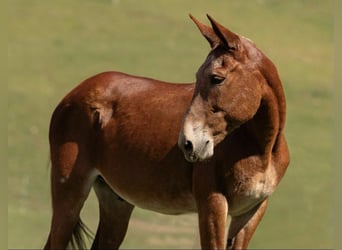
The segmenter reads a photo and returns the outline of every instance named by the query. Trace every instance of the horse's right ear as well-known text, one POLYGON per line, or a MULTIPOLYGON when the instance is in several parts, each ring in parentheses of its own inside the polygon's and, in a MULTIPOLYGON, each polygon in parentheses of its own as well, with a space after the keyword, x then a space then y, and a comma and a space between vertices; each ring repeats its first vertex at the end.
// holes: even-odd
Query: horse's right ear
POLYGON ((220 44, 220 40, 218 36, 217 36, 212 28, 200 22, 190 14, 189 15, 190 17, 196 25, 202 34, 207 40, 212 48, 220 44))
POLYGON ((239 49, 240 40, 239 36, 228 29, 216 21, 209 15, 207 13, 207 16, 210 21, 214 32, 220 40, 222 45, 231 50, 238 51, 239 49))

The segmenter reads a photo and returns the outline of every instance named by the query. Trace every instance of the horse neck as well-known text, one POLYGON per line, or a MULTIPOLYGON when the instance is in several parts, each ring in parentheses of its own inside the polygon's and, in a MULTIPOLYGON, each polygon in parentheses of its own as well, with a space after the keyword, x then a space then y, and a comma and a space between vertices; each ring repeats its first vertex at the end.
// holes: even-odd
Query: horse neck
POLYGON ((267 82, 267 84, 270 88, 276 99, 275 105, 276 104, 278 108, 279 120, 279 131, 282 132, 284 128, 285 124, 286 112, 286 103, 285 96, 281 81, 278 74, 277 70, 275 66, 270 59, 265 56, 264 55, 262 62, 263 68, 262 66, 260 70, 264 77, 267 82))
MULTIPOLYGON (((282 93, 278 93, 278 89, 274 88, 275 83, 265 83, 262 88, 263 88, 263 93, 262 98, 259 109, 255 115, 246 125, 249 132, 254 138, 259 148, 258 152, 259 151, 266 165, 269 164, 277 142, 278 138, 281 134, 284 126, 285 118, 285 108, 284 101, 282 93), (281 100, 278 100, 280 96, 281 100)), ((280 79, 279 82, 280 85, 280 79)))

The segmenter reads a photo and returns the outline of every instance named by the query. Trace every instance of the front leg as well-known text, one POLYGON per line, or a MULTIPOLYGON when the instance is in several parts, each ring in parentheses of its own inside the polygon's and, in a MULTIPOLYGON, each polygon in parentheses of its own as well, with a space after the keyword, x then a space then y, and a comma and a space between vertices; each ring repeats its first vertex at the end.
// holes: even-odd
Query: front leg
POLYGON ((226 228, 227 222, 228 206, 226 197, 218 190, 218 186, 215 167, 207 163, 199 163, 194 166, 193 175, 193 189, 198 210, 199 226, 201 245, 201 249, 225 249, 226 228))
POLYGON ((232 249, 236 250, 241 249, 247 249, 250 241, 255 231, 265 212, 268 204, 268 198, 261 203, 253 209, 245 214, 236 217, 232 217, 228 234, 227 249, 232 249))
POLYGON ((225 241, 227 218, 227 205, 226 198, 222 194, 218 193, 213 193, 208 195, 207 199, 198 203, 199 227, 200 231, 201 249, 225 249, 225 241))

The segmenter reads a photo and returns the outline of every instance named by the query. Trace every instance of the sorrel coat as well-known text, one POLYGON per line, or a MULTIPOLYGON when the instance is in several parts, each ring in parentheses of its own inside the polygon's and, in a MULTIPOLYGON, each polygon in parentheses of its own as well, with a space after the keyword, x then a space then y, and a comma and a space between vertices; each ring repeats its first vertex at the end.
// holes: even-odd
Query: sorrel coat
POLYGON ((80 212, 92 186, 98 198, 100 213, 99 223, 92 249, 118 249, 124 238, 131 213, 135 206, 167 214, 198 213, 201 245, 203 249, 245 249, 265 211, 268 199, 283 176, 289 162, 289 155, 284 135, 285 115, 285 99, 281 83, 275 66, 251 41, 230 31, 209 16, 211 28, 191 17, 212 48, 209 55, 197 72, 195 84, 174 84, 117 72, 105 72, 87 79, 65 96, 52 115, 49 134, 52 166, 51 179, 53 214, 50 233, 44 249, 65 249, 70 242, 84 249, 81 231, 84 227, 80 219, 80 212), (232 219, 226 235, 228 214, 232 219))

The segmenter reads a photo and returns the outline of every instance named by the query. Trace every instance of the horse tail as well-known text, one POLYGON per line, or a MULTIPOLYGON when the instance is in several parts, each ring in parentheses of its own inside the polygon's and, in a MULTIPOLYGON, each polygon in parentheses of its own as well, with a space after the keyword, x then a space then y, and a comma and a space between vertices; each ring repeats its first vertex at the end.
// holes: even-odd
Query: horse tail
POLYGON ((72 237, 69 243, 68 249, 87 249, 87 247, 86 242, 93 241, 94 237, 94 235, 92 231, 86 226, 83 221, 79 218, 79 219, 73 230, 72 237))

